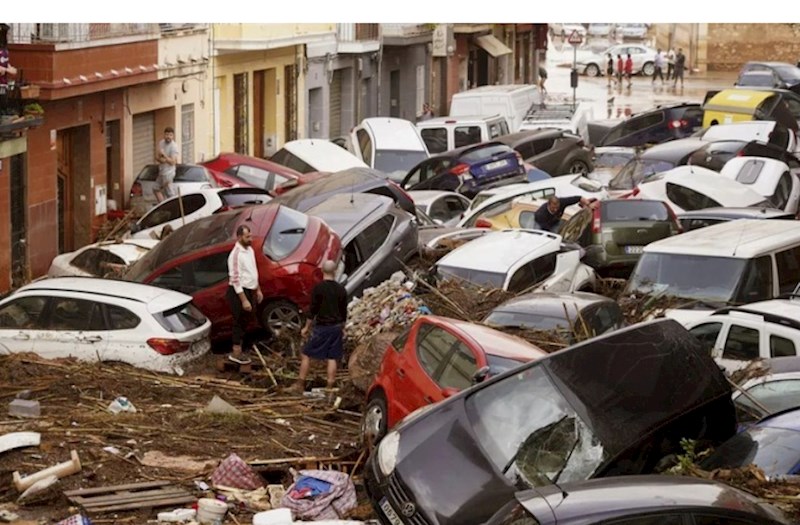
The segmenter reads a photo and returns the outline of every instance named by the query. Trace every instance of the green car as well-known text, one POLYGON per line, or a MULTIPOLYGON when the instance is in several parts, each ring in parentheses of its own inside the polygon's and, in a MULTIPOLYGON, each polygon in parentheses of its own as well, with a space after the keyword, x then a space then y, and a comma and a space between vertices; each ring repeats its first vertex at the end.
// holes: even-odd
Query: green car
POLYGON ((559 232, 565 241, 579 244, 585 251, 582 262, 594 268, 601 276, 628 277, 643 251, 644 246, 652 242, 680 233, 681 229, 674 213, 666 203, 656 200, 619 199, 600 201, 597 208, 585 208, 565 222, 559 232))

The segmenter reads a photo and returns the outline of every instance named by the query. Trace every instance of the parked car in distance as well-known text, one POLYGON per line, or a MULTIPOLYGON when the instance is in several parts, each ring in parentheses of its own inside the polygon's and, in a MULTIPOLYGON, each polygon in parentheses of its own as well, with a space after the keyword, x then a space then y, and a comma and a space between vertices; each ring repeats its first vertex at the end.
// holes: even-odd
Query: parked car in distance
POLYGON ((596 208, 584 208, 564 223, 559 232, 565 242, 572 242, 581 246, 586 252, 582 260, 601 274, 628 277, 642 253, 644 246, 651 242, 681 233, 680 226, 675 215, 666 203, 656 200, 637 200, 625 199, 600 201, 596 208))
POLYGON ((523 131, 498 138, 497 141, 510 147, 520 154, 524 162, 531 164, 553 176, 569 174, 587 174, 594 169, 591 157, 591 153, 580 136, 561 130, 546 130, 523 131))
POLYGON ((612 23, 589 23, 587 31, 588 36, 593 37, 608 37, 616 28, 616 24, 612 23))
POLYGON ((607 297, 592 293, 584 292, 564 293, 534 292, 515 297, 497 306, 484 318, 483 323, 496 328, 519 328, 543 330, 554 330, 564 335, 571 345, 578 341, 575 335, 594 337, 621 328, 625 325, 623 314, 617 302, 607 297))
POLYGON ((404 119, 384 117, 366 118, 352 130, 350 143, 355 156, 363 161, 370 167, 384 173, 391 179, 396 181, 404 176, 410 169, 430 156, 427 147, 414 123, 404 119))
POLYGON ((765 62, 751 61, 744 64, 741 69, 737 80, 735 86, 765 86, 793 90, 800 84, 800 69, 796 65, 784 62, 765 62), (753 75, 762 75, 770 80, 767 84, 765 79, 761 79, 753 75))
POLYGON ((662 319, 611 332, 546 356, 489 379, 405 418, 383 438, 364 466, 365 485, 376 512, 386 523, 454 525, 464 523, 485 523, 521 489, 552 486, 594 478, 649 473, 667 454, 682 453, 680 439, 702 439, 714 444, 726 440, 735 433, 736 424, 730 385, 708 353, 703 353, 698 342, 675 321, 662 319), (653 385, 691 385, 691 388, 658 388, 653 385), (415 512, 409 517, 401 512, 413 503, 415 512), (440 512, 443 500, 448 502, 448 512, 440 512))
POLYGON ((63 277, 41 280, 22 287, 0 302, 0 354, 32 352, 46 359, 73 357, 83 361, 115 361, 154 371, 182 374, 186 365, 210 350, 209 334, 212 324, 192 303, 191 297, 177 292, 143 284, 84 277, 63 277))
POLYGON ((761 207, 748 207, 744 208, 722 207, 714 207, 697 210, 689 211, 678 214, 677 217, 683 231, 686 232, 729 221, 741 219, 754 219, 791 220, 795 218, 794 214, 773 208, 761 207))
POLYGON ((675 103, 677 104, 661 105, 649 110, 634 114, 628 119, 611 128, 608 132, 596 145, 601 146, 643 146, 649 144, 658 144, 676 139, 688 137, 701 128, 703 119, 703 110, 699 103, 675 103))
POLYGON ((198 220, 180 228, 168 236, 130 268, 123 277, 127 280, 155 285, 193 295, 196 306, 213 322, 212 339, 223 339, 231 335, 232 317, 226 298, 229 280, 227 260, 236 240, 235 232, 239 225, 247 225, 252 231, 252 247, 254 251, 264 300, 255 310, 250 331, 261 327, 273 332, 283 329, 300 330, 302 321, 302 314, 310 306, 312 287, 322 280, 321 266, 326 259, 338 261, 341 255, 341 242, 335 232, 321 220, 278 204, 267 204, 215 214, 198 220))
MULTIPOLYGON (((619 25, 619 31, 624 40, 630 39, 631 40, 643 40, 647 35, 648 28, 646 24, 642 23, 626 23, 619 25)), ((651 54, 654 58, 655 53, 651 54)))
POLYGON ((406 190, 442 190, 458 192, 470 198, 484 189, 526 181, 526 173, 521 156, 508 146, 497 142, 487 142, 452 150, 446 153, 433 156, 411 169, 399 185, 406 190))
POLYGON ((772 207, 796 214, 800 209, 800 169, 791 172, 788 165, 781 161, 768 158, 749 156, 737 156, 726 163, 720 172, 721 176, 725 177, 751 188, 767 200, 772 207))
POLYGON ((488 525, 535 523, 539 525, 605 525, 611 523, 618 525, 756 525, 787 525, 791 522, 780 510, 751 494, 716 481, 686 476, 649 475, 645 476, 623 476, 546 486, 517 493, 516 498, 501 509, 488 521, 488 525))
POLYGON ((577 32, 582 38, 585 38, 587 34, 587 28, 583 24, 577 23, 558 23, 554 24, 548 24, 552 37, 558 36, 565 38, 569 37, 573 32, 577 32))
POLYGON ((353 168, 368 168, 367 164, 348 151, 327 140, 321 139, 300 139, 286 142, 282 148, 270 157, 269 161, 286 166, 300 173, 321 172, 337 172, 353 168))
POLYGON ((633 74, 641 74, 645 76, 651 76, 654 72, 654 61, 657 50, 643 45, 626 43, 611 46, 604 51, 597 53, 593 53, 585 57, 578 57, 577 64, 578 71, 590 77, 600 76, 605 74, 607 61, 607 54, 610 53, 615 61, 618 54, 623 56, 623 61, 629 53, 633 62, 633 74))
POLYGON ((397 206, 392 199, 379 195, 358 193, 333 195, 324 202, 313 207, 306 212, 310 216, 323 220, 341 239, 343 258, 343 272, 341 281, 345 286, 349 297, 360 296, 364 289, 380 284, 403 266, 418 250, 417 226, 414 217, 397 206))
POLYGON ((770 415, 800 407, 800 357, 796 356, 763 359, 758 361, 759 375, 746 380, 733 394, 733 398, 737 411, 737 419, 740 425, 748 425, 770 415))
POLYGON ((220 187, 230 187, 234 185, 257 188, 272 192, 279 186, 289 181, 299 181, 302 175, 297 171, 280 164, 256 157, 235 153, 225 152, 200 164, 218 173, 223 173, 228 176, 227 180, 219 184, 220 187))
POLYGON ((563 245, 561 236, 538 230, 517 229, 492 232, 458 247, 440 259, 434 267, 434 275, 440 280, 453 279, 476 286, 501 289, 513 292, 539 291, 570 292, 592 290, 595 285, 595 272, 580 261, 581 253, 578 248, 563 245))
MULTIPOLYGON (((137 215, 142 215, 158 202, 154 192, 157 188, 158 164, 145 165, 139 173, 133 182, 130 192, 130 207, 135 210, 137 215)), ((175 177, 173 183, 177 192, 183 193, 205 189, 218 188, 214 177, 208 169, 200 165, 182 164, 177 164, 175 177)))
POLYGON ((439 117, 417 122, 416 126, 430 154, 434 155, 471 145, 494 140, 509 133, 509 125, 507 119, 501 115, 483 116, 478 115, 472 116, 461 116, 439 117))
POLYGON ((773 480, 783 477, 800 474, 800 409, 795 408, 787 411, 769 416, 759 421, 720 445, 709 455, 700 461, 698 466, 704 470, 727 469, 741 468, 752 464, 762 469, 767 478, 773 480))
POLYGON ((283 193, 270 201, 304 212, 323 202, 332 196, 341 193, 345 194, 364 193, 383 195, 391 198, 403 209, 411 214, 415 214, 415 205, 410 195, 395 183, 385 178, 384 173, 368 168, 351 168, 303 185, 289 192, 283 193))
POLYGON ((103 277, 108 274, 115 274, 122 273, 128 266, 136 261, 156 245, 160 241, 152 239, 124 239, 120 240, 104 241, 85 246, 75 251, 61 254, 55 257, 52 262, 47 274, 48 277, 103 277))
POLYGON ((130 226, 131 237, 137 239, 162 239, 164 235, 164 229, 169 227, 168 231, 173 231, 184 225, 219 212, 250 205, 265 204, 272 199, 265 189, 249 188, 229 188, 200 190, 167 199, 156 205, 143 216, 130 226))
POLYGON ((486 378, 512 369, 524 363, 548 355, 543 351, 520 338, 480 325, 444 317, 426 315, 419 318, 386 348, 378 373, 367 393, 367 403, 362 424, 362 434, 366 443, 372 447, 401 419, 418 409, 446 398, 486 378))
POLYGON ((433 190, 408 191, 414 202, 417 209, 422 211, 434 221, 442 225, 449 226, 454 226, 460 221, 470 204, 470 200, 466 197, 458 193, 445 191, 433 190))

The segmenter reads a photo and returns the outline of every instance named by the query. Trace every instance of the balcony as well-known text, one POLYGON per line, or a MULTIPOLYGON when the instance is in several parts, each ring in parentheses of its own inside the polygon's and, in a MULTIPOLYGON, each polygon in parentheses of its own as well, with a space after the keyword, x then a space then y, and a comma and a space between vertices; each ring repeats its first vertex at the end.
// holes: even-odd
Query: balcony
POLYGON ((348 24, 337 24, 336 33, 339 53, 365 53, 378 51, 380 47, 380 24, 370 24, 350 23, 348 24))
POLYGON ((0 141, 21 136, 29 129, 41 125, 43 121, 43 114, 38 103, 34 104, 38 93, 38 87, 28 85, 24 86, 10 85, 5 96, 0 103, 0 141))
POLYGON ((432 41, 432 35, 435 24, 381 24, 383 44, 393 46, 409 45, 423 43, 427 43, 432 41))
POLYGON ((160 31, 159 24, 143 23, 17 23, 11 25, 10 39, 9 44, 54 44, 59 49, 66 49, 88 47, 95 45, 109 45, 109 43, 122 43, 147 39, 158 38, 160 31))

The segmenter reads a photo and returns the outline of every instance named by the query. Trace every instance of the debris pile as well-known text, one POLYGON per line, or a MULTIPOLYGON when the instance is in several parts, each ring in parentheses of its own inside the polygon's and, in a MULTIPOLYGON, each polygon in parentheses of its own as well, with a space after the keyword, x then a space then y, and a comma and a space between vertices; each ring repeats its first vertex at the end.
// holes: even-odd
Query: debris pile
POLYGON ((418 296, 434 314, 472 322, 480 322, 498 305, 516 296, 515 293, 496 288, 487 289, 471 285, 465 282, 450 280, 444 280, 432 285, 418 278, 418 280, 422 285, 418 290, 418 296))

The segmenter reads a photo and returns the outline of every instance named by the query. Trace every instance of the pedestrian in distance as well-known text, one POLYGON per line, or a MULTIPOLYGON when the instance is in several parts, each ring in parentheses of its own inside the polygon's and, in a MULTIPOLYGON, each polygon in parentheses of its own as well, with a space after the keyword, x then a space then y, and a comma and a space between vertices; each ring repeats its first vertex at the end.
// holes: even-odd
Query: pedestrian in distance
POLYGON ((684 85, 684 75, 685 69, 686 57, 683 52, 682 48, 679 48, 675 59, 674 80, 673 87, 677 86, 678 79, 680 79, 682 89, 684 85))
POLYGON ((539 66, 538 72, 539 80, 539 84, 538 82, 540 93, 544 96, 547 92, 545 85, 548 75, 546 70, 543 66, 539 66))
POLYGON ((631 88, 632 83, 633 63, 632 58, 630 53, 628 53, 627 58, 624 65, 625 75, 628 81, 627 88, 631 88))
POLYGON ((156 160, 159 164, 157 182, 154 190, 154 194, 158 202, 176 195, 174 187, 174 181, 179 152, 177 145, 174 139, 174 129, 168 126, 164 130, 164 138, 157 144, 156 160))
POLYGON ((625 70, 625 64, 621 54, 618 54, 617 57, 616 69, 617 79, 621 89, 625 70))
POLYGON ((226 297, 233 318, 232 351, 228 358, 232 362, 242 365, 250 364, 250 359, 243 353, 243 342, 247 327, 256 306, 263 301, 263 294, 260 287, 258 271, 254 251, 252 247, 252 234, 250 228, 245 225, 240 225, 236 231, 237 240, 228 257, 229 285, 226 297))
POLYGON ((302 394, 305 390, 306 382, 311 360, 327 361, 327 387, 329 391, 335 387, 335 378, 338 365, 344 354, 344 327, 347 315, 347 293, 345 287, 336 280, 335 275, 337 264, 331 260, 326 260, 322 265, 323 280, 312 289, 312 299, 308 317, 300 334, 305 338, 311 333, 302 351, 300 370, 298 379, 288 390, 293 393, 302 394))
POLYGON ((539 207, 534 214, 535 225, 535 229, 557 233, 563 223, 562 217, 566 207, 575 204, 596 208, 599 204, 597 200, 578 196, 560 198, 553 195, 548 198, 547 204, 539 207))
POLYGON ((674 70, 676 55, 674 48, 670 48, 666 56, 667 67, 666 80, 668 81, 672 78, 674 78, 674 70))
POLYGON ((423 121, 428 120, 434 118, 434 114, 431 105, 428 103, 426 101, 423 105, 423 111, 418 120, 423 121))
POLYGON ((608 87, 611 87, 613 82, 616 85, 615 71, 614 66, 614 62, 612 54, 608 52, 607 57, 607 65, 606 72, 608 79, 608 87))
POLYGON ((664 56, 660 48, 659 48, 654 58, 654 70, 652 79, 652 83, 655 83, 656 78, 660 79, 662 85, 664 84, 663 69, 664 63, 665 61, 664 56))

